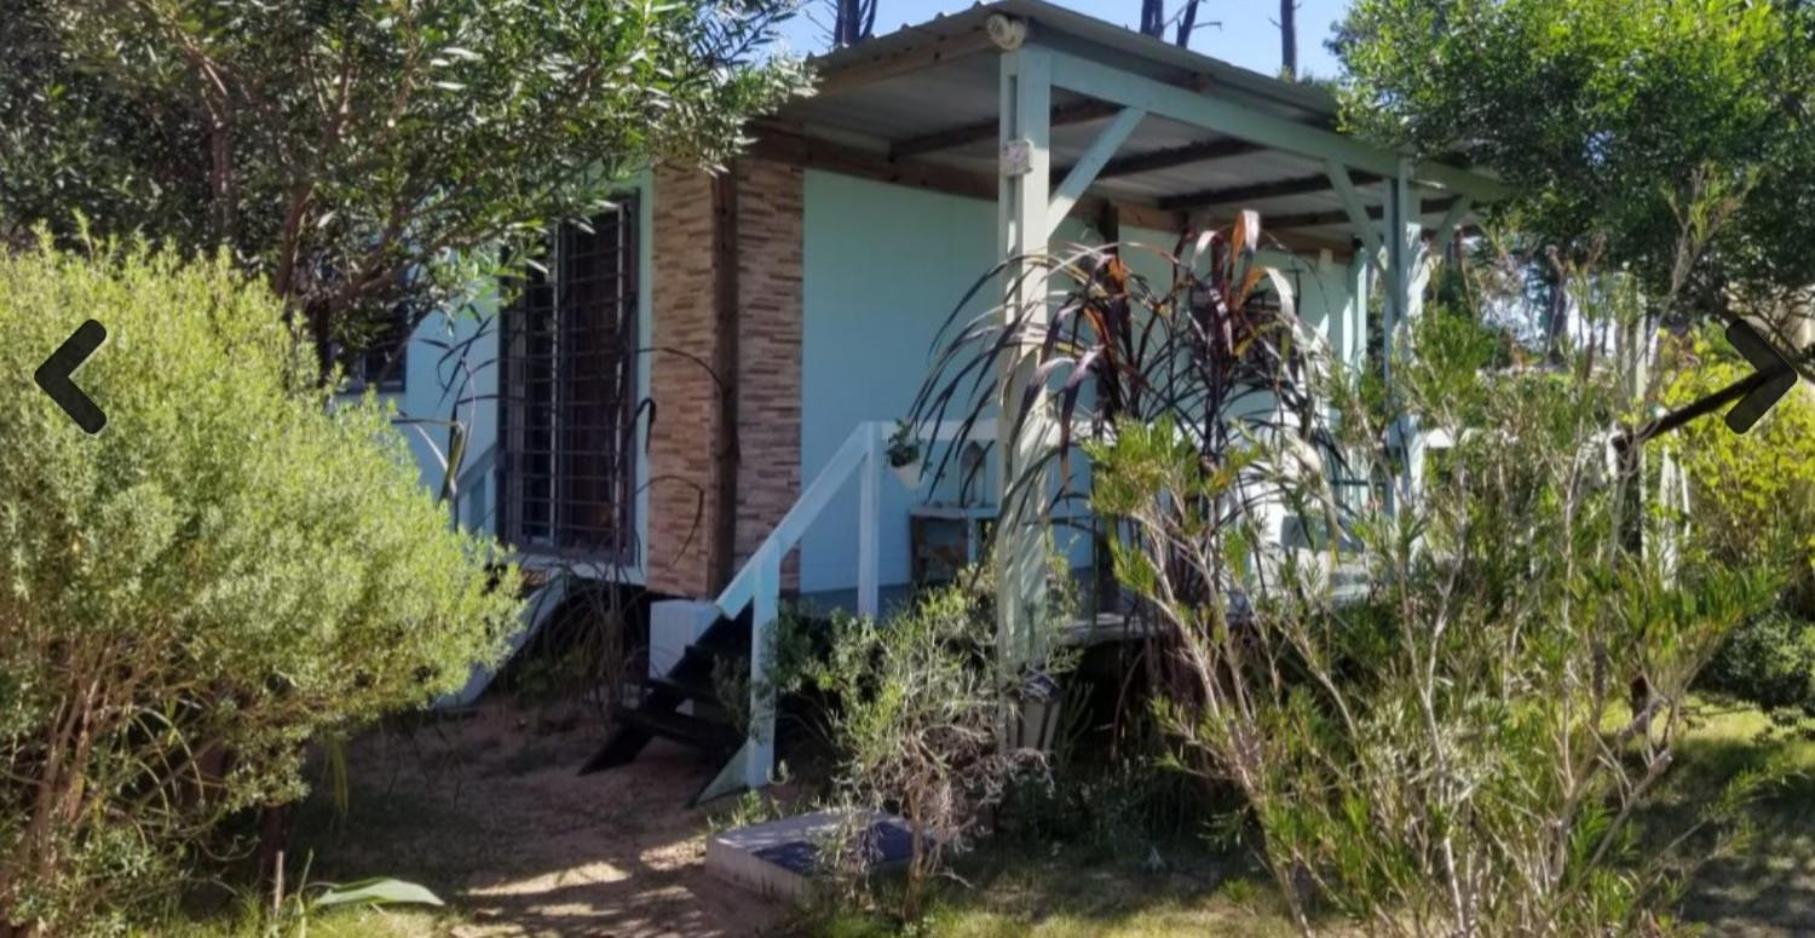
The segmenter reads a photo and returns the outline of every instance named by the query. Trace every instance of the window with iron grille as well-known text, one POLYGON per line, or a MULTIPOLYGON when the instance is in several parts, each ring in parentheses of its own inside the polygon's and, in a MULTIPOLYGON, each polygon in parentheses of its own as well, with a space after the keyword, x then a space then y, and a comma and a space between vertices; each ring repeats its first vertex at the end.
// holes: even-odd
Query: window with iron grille
POLYGON ((404 391, 406 355, 411 329, 417 319, 412 304, 400 303, 375 318, 359 341, 340 347, 339 353, 346 370, 350 390, 356 391, 371 388, 385 392, 404 391))
POLYGON ((565 224, 552 236, 540 270, 530 270, 515 300, 502 316, 501 421, 504 460, 501 529, 504 539, 521 549, 620 562, 633 560, 631 512, 633 480, 637 298, 636 205, 626 198, 585 225, 565 224))

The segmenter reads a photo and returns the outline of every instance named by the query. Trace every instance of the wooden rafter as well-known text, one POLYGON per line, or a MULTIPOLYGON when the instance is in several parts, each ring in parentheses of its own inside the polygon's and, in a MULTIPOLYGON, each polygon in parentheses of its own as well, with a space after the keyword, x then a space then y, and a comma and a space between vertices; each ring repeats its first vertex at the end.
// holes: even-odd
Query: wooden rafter
MULTIPOLYGON (((1333 185, 1327 174, 1320 174, 1246 185, 1203 190, 1159 199, 1159 206, 1166 208, 1185 210, 1246 203, 1271 198, 1330 191, 1333 185)), ((1355 184, 1365 184, 1379 181, 1382 177, 1375 174, 1357 172, 1349 174, 1355 184)))
MULTIPOLYGON (((960 147, 997 138, 998 120, 991 118, 902 139, 891 145, 890 154, 894 157, 912 157, 960 147)), ((1055 128, 1115 117, 1125 109, 1121 106, 1094 98, 1086 98, 1053 107, 1048 125, 1055 128)), ((1259 148, 1239 143, 1232 152, 1225 153, 1220 150, 1231 145, 1233 141, 1211 141, 1207 157, 1188 157, 1182 162, 1192 162, 1251 152, 1259 148)), ((1193 75, 1168 86, 1203 92, 1210 86, 1206 76, 1193 75)), ((1117 170, 1117 162, 1112 160, 1103 174, 1112 175, 1144 171, 1140 169, 1117 170)), ((1159 167, 1178 164, 1162 163, 1159 167)), ((1149 158, 1160 156, 1150 153, 1149 158)))
MULTIPOLYGON (((1055 50, 1051 52, 1053 84, 1064 89, 1147 111, 1158 117, 1216 131, 1273 149, 1337 162, 1352 169, 1382 174, 1398 172, 1400 157, 1396 153, 1352 137, 1261 110, 1232 99, 1195 93, 1069 53, 1055 50)), ((1415 163, 1411 180, 1419 185, 1469 195, 1480 201, 1500 198, 1508 189, 1497 180, 1438 163, 1415 163)))
MULTIPOLYGON (((1345 210, 1264 216, 1262 220, 1264 228, 1276 230, 1314 227, 1350 223, 1351 219, 1345 210)), ((1456 202, 1455 197, 1423 201, 1420 205, 1420 214, 1432 214, 1448 211, 1456 202)), ((1365 213, 1372 220, 1379 220, 1385 215, 1381 206, 1368 206, 1365 213)))
POLYGON ((1258 152, 1266 148, 1248 142, 1231 138, 1221 138, 1147 152, 1127 155, 1110 160, 1097 175, 1098 179, 1124 176, 1242 156, 1258 152))
POLYGON ((912 159, 893 158, 886 154, 816 137, 772 124, 758 124, 752 154, 789 164, 992 201, 996 198, 997 184, 993 176, 912 159))
MULTIPOLYGON (((993 117, 985 121, 979 121, 903 139, 892 144, 890 148, 890 156, 897 159, 914 157, 996 139, 998 132, 998 120, 993 117)), ((1051 127, 1064 126, 1104 119, 1119 114, 1123 107, 1092 99, 1054 107, 1050 121, 1051 127)))
MULTIPOLYGON (((993 175, 917 160, 893 158, 882 153, 812 136, 796 129, 771 122, 760 122, 753 127, 757 139, 750 151, 752 156, 793 165, 992 202, 996 200, 998 182, 993 175)), ((1180 231, 1185 223, 1181 213, 1132 202, 1116 203, 1124 224, 1166 231, 1180 231)), ((1103 210, 1106 199, 1087 195, 1070 208, 1070 214, 1094 217, 1103 210)))

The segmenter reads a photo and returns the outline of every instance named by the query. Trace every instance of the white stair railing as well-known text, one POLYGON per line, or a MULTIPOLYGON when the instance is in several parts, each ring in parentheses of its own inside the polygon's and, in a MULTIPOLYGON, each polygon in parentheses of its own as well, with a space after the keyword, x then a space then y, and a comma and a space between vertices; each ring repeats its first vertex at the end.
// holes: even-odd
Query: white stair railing
MULTIPOLYGON (((854 475, 859 478, 857 610, 860 615, 876 617, 880 611, 881 490, 887 441, 894 428, 889 422, 870 421, 857 426, 715 600, 718 614, 734 620, 747 606, 752 612, 750 670, 750 723, 745 742, 698 799, 703 802, 741 788, 759 788, 768 784, 774 759, 775 700, 764 676, 779 615, 783 560, 854 475)), ((920 439, 923 444, 954 439, 963 429, 961 422, 940 423, 920 439)), ((978 421, 970 431, 974 438, 993 438, 995 421, 978 421)))

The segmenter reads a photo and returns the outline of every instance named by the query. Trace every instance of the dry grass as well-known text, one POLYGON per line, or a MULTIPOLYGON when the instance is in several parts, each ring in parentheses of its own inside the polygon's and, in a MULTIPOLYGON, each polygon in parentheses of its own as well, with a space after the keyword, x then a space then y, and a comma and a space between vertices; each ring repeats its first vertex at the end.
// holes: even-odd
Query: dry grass
MULTIPOLYGON (((328 913, 312 917, 306 924, 307 938, 446 938, 463 922, 458 913, 445 910, 381 909, 361 909, 328 913)), ((197 923, 168 923, 146 934, 164 938, 265 938, 269 929, 255 917, 249 914, 197 923)))
MULTIPOLYGON (((1679 748, 1678 768, 1661 807, 1647 819, 1662 829, 1679 830, 1737 773, 1785 757, 1800 771, 1751 808, 1759 833, 1735 855, 1702 867, 1682 911, 1688 920, 1706 925, 1710 934, 1770 938, 1815 934, 1815 722, 1781 728, 1756 709, 1702 701, 1695 707, 1692 727, 1679 748)), ((1224 877, 1212 864, 1156 876, 1084 865, 1065 856, 996 851, 975 857, 966 866, 975 888, 946 887, 933 904, 925 933, 962 938, 1109 936, 1128 938, 1183 934, 1261 936, 1294 934, 1269 881, 1250 875, 1224 877)), ((897 934, 899 930, 877 917, 831 915, 816 925, 817 933, 835 938, 897 934)))
MULTIPOLYGON (((541 712, 492 703, 478 717, 364 738, 349 750, 351 811, 341 819, 321 795, 300 810, 293 849, 312 854, 310 880, 319 882, 387 875, 424 883, 450 902, 444 911, 352 911, 319 917, 308 924, 311 938, 433 938, 504 935, 718 936, 809 933, 841 938, 899 934, 888 919, 842 909, 806 919, 706 876, 701 862, 708 815, 683 805, 711 769, 684 750, 657 746, 631 767, 582 779, 573 770, 601 739, 597 725, 558 708, 541 712)), ((1103 865, 1100 851, 1000 846, 966 858, 957 870, 967 883, 940 885, 920 934, 965 938, 1292 934, 1268 882, 1229 859, 1180 847, 1167 854, 1163 871, 1148 872, 1138 856, 1103 865)), ((1783 752, 1805 771, 1755 806, 1759 836, 1738 855, 1704 868, 1684 911, 1722 936, 1815 935, 1815 736, 1774 726, 1754 709, 1702 704, 1680 751, 1679 770, 1657 819, 1667 825, 1685 820, 1733 774, 1783 752)), ((254 938, 262 933, 251 917, 158 929, 156 934, 208 938, 254 938)))
MULTIPOLYGON (((413 730, 370 734, 348 749, 349 811, 340 817, 321 790, 298 811, 291 854, 310 857, 309 880, 340 882, 381 875, 422 883, 449 903, 440 914, 368 916, 346 926, 351 934, 457 936, 589 935, 634 938, 661 936, 735 936, 775 933, 789 910, 709 878, 703 866, 706 813, 685 804, 716 768, 688 750, 657 741, 632 765, 582 778, 575 771, 605 738, 599 719, 587 711, 561 706, 522 708, 497 700, 470 718, 429 723, 413 730)), ((310 936, 334 933, 311 923, 310 936)), ((337 916, 322 920, 331 928, 341 927, 337 916)))
MULTIPOLYGON (((1120 938, 1181 935, 1282 936, 1295 934, 1270 886, 1222 856, 1181 842, 1159 872, 1145 870, 1131 858, 1106 864, 1097 850, 1011 846, 988 848, 961 860, 956 871, 962 882, 946 881, 937 888, 918 933, 959 938, 1113 936, 1120 938)), ((807 930, 825 938, 867 938, 901 933, 899 925, 884 915, 851 912, 848 908, 824 908, 807 930)))

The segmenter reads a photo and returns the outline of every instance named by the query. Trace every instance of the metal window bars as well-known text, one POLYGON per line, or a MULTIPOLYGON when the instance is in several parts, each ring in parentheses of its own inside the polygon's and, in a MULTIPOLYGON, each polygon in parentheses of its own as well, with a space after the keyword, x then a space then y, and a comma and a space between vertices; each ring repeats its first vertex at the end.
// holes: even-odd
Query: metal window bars
POLYGON ((543 270, 530 269, 515 301, 503 312, 500 366, 503 500, 499 528, 505 540, 521 550, 612 562, 631 561, 634 436, 637 291, 636 204, 624 198, 585 225, 564 224, 551 236, 543 270))

